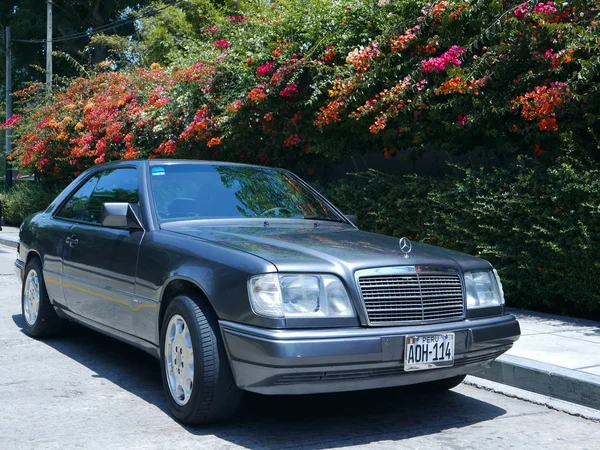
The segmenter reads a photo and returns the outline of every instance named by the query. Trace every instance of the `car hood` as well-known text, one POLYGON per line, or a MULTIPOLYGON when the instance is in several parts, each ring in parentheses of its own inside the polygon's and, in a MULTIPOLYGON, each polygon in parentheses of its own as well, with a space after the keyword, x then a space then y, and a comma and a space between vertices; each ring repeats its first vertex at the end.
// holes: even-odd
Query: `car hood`
POLYGON ((487 269, 491 266, 484 260, 458 252, 426 244, 412 242, 412 249, 407 257, 400 250, 399 239, 358 230, 348 225, 323 222, 292 224, 276 224, 272 223, 268 226, 236 225, 209 226, 192 223, 179 222, 163 224, 162 229, 213 242, 255 255, 272 263, 281 271, 314 271, 331 269, 332 265, 352 270, 375 267, 384 267, 400 265, 425 265, 449 267, 465 270, 487 269))

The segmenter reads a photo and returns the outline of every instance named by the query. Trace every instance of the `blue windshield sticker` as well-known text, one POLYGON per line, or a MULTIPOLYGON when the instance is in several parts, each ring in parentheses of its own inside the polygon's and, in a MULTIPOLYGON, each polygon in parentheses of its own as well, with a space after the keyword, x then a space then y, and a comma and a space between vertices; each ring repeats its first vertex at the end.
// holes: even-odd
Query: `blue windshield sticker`
POLYGON ((165 171, 163 167, 157 166, 159 167, 152 167, 151 169, 151 173, 154 177, 155 176, 165 175, 165 171))

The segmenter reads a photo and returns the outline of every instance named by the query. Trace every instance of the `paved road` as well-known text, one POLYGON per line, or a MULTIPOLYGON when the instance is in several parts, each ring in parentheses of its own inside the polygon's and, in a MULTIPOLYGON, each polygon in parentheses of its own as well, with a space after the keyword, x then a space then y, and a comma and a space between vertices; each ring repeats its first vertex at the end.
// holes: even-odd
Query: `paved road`
POLYGON ((169 416, 163 395, 157 361, 140 351, 77 326, 70 326, 62 337, 43 342, 30 339, 21 332, 20 285, 14 276, 12 266, 14 250, 0 246, 0 449, 66 449, 75 448, 98 449, 128 448, 211 449, 423 449, 525 449, 595 449, 600 441, 600 424, 528 402, 465 385, 445 394, 418 396, 408 390, 392 390, 305 397, 271 397, 249 396, 245 401, 242 414, 230 424, 200 428, 183 427, 169 416))

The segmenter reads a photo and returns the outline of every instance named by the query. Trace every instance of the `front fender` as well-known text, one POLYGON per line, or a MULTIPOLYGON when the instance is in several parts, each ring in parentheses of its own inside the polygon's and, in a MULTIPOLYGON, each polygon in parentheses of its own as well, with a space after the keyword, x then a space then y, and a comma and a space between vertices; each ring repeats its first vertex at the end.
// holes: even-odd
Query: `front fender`
POLYGON ((192 283, 203 292, 219 319, 258 326, 279 328, 284 326, 283 320, 262 318, 253 314, 248 300, 247 281, 250 276, 260 273, 275 272, 276 268, 273 264, 257 256, 214 243, 170 232, 159 230, 145 235, 140 247, 135 291, 138 302, 148 303, 135 312, 136 333, 141 337, 159 345, 160 308, 167 286, 174 281, 182 280, 192 283))

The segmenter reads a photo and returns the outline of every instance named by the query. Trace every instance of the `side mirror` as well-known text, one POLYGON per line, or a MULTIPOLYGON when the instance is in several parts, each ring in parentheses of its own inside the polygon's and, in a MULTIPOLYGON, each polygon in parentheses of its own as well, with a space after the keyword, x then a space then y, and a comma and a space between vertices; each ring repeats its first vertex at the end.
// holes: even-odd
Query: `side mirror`
POLYGON ((351 215, 345 214, 345 218, 349 220, 350 222, 356 226, 358 225, 358 217, 355 215, 351 215))
POLYGON ((114 228, 123 228, 135 230, 142 230, 143 228, 140 220, 130 203, 122 203, 112 202, 110 203, 104 203, 102 207, 102 218, 101 222, 103 226, 114 228))

